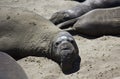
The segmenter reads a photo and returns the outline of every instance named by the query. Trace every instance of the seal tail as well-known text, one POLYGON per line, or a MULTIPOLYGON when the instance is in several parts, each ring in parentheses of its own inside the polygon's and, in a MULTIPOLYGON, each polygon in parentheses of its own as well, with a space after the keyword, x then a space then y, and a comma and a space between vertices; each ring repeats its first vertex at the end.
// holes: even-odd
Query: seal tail
POLYGON ((65 29, 73 26, 74 24, 78 19, 79 18, 75 18, 64 22, 57 25, 60 29, 65 29))

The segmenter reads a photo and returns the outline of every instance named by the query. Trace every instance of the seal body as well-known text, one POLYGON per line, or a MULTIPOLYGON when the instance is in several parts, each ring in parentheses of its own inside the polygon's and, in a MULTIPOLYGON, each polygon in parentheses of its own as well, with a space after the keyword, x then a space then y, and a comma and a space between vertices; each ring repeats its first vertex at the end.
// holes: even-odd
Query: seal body
MULTIPOLYGON (((63 63, 64 60, 66 60, 66 58, 63 57, 63 58, 61 56, 64 55, 65 57, 70 57, 70 58, 68 58, 68 61, 70 59, 75 62, 76 59, 78 55, 78 49, 74 39, 72 37, 70 34, 59 29, 59 28, 55 27, 55 25, 50 22, 49 20, 44 19, 43 17, 40 16, 40 15, 38 15, 35 13, 23 9, 13 8, 13 7, 4 7, 5 6, 1 7, 1 9, 0 9, 0 51, 2 51, 7 53, 13 57, 15 58, 21 58, 26 56, 44 56, 55 60, 55 61, 59 62, 60 64, 63 63), (55 48, 52 46, 57 43, 56 42, 58 39, 62 41, 58 44, 60 46, 60 48, 58 47, 58 48, 55 48), (72 43, 71 40, 69 40, 70 37, 72 39, 72 43), (65 44, 63 43, 64 41, 66 42, 65 44), (68 43, 69 45, 72 45, 68 47, 68 43), (69 53, 70 56, 68 56, 68 54, 67 53, 69 53), (61 47, 63 47, 63 49, 61 49, 61 47), (54 50, 57 50, 57 51, 54 51, 54 50), (68 52, 66 53, 67 50, 68 52), (64 39, 63 37, 65 37, 64 39), (55 41, 54 39, 56 39, 55 41), (71 52, 71 50, 73 51, 71 52), (58 54, 57 52, 59 52, 58 54), (66 54, 65 56, 64 54, 66 54), (72 58, 70 56, 72 56, 72 58), (61 33, 62 33, 62 36, 61 33)), ((69 66, 72 66, 72 64, 69 65, 69 66)), ((69 68, 68 70, 70 70, 69 68)))
POLYGON ((87 0, 83 2, 78 5, 77 5, 74 7, 67 10, 62 11, 58 12, 55 13, 55 15, 54 13, 50 19, 55 25, 56 23, 56 25, 71 19, 79 17, 84 14, 94 9, 103 8, 108 8, 113 7, 120 6, 120 1, 118 0, 87 0))
POLYGON ((17 64, 17 63, 13 58, 6 54, 2 52, 0 52, 0 79, 28 79, 25 73, 19 64, 17 64))
POLYGON ((103 9, 99 9, 93 10, 82 16, 78 18, 77 22, 73 25, 73 28, 79 33, 80 33, 93 36, 109 35, 120 35, 120 7, 116 7, 116 8, 103 9))

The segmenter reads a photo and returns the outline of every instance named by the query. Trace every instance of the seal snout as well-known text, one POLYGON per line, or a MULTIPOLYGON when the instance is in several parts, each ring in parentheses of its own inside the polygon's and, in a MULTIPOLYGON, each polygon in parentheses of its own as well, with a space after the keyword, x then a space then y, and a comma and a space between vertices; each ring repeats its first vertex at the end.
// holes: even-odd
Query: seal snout
POLYGON ((61 54, 61 61, 65 61, 64 60, 72 57, 74 53, 75 55, 74 49, 75 51, 75 49, 71 42, 69 40, 67 41, 62 41, 60 45, 59 46, 59 51, 60 49, 59 53, 61 54))
POLYGON ((61 44, 60 49, 63 50, 71 50, 72 49, 72 45, 71 42, 67 41, 63 41, 61 44))

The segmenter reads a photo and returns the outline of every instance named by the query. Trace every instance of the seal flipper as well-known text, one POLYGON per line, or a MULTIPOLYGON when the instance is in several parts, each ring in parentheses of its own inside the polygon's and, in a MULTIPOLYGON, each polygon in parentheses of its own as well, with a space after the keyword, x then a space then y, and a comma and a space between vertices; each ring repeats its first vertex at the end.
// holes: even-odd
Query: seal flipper
POLYGON ((78 18, 75 18, 64 22, 57 25, 60 29, 65 29, 70 27, 71 26, 72 26, 77 22, 78 18))
POLYGON ((11 57, 5 53, 1 52, 0 53, 0 79, 28 79, 25 73, 19 64, 17 64, 17 62, 11 57))

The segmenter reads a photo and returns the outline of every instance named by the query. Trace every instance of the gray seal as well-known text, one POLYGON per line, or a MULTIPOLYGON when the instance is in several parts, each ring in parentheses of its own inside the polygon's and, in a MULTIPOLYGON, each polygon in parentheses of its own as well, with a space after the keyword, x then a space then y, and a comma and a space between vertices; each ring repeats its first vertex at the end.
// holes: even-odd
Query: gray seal
POLYGON ((61 24, 60 23, 58 27, 66 29, 64 28, 67 28, 71 24, 73 23, 74 25, 72 27, 78 34, 82 34, 86 35, 95 36, 110 35, 120 35, 120 7, 115 7, 115 8, 99 9, 93 10, 78 18, 73 19, 65 22, 61 24), (75 25, 73 22, 76 22, 75 25))
POLYGON ((79 4, 74 7, 67 10, 61 11, 54 13, 50 19, 55 25, 56 23, 56 25, 71 19, 79 17, 84 14, 92 10, 100 8, 108 8, 120 6, 120 0, 87 0, 79 4))
POLYGON ((24 71, 21 67, 13 58, 6 54, 7 53, 0 52, 0 79, 28 79, 24 71))
POLYGON ((73 63, 76 62, 77 58, 79 57, 78 53, 79 53, 77 45, 73 37, 68 33, 56 27, 55 26, 55 25, 48 20, 33 12, 18 8, 10 7, 1 7, 0 12, 0 51, 6 52, 14 58, 20 58, 28 56, 44 56, 54 60, 58 62, 60 65, 63 71, 66 70, 66 71, 70 71, 73 67, 73 63), (62 67, 68 65, 69 63, 69 67, 62 67), (68 61, 68 63, 64 63, 64 61, 68 61), (56 44, 59 47, 54 47, 56 44), (59 39, 60 43, 58 43, 58 41, 59 39))

